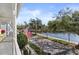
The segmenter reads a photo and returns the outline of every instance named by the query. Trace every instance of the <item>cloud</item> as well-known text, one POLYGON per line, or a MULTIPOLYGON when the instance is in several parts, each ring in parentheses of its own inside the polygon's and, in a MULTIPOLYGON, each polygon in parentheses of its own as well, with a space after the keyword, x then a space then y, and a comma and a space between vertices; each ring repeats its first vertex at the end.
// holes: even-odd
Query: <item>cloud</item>
POLYGON ((26 16, 24 15, 30 15, 34 17, 39 16, 41 14, 41 10, 35 9, 33 10, 25 8, 22 8, 20 12, 20 15, 26 16))
POLYGON ((30 18, 34 18, 37 17, 42 20, 43 25, 44 24, 47 24, 49 20, 52 20, 53 14, 52 12, 48 11, 45 12, 44 10, 35 9, 33 10, 25 8, 22 8, 17 19, 17 25, 19 23, 23 24, 24 21, 28 21, 26 22, 29 23, 30 18))
POLYGON ((29 14, 33 16, 34 17, 36 17, 40 15, 41 13, 41 11, 39 10, 27 10, 27 14, 29 14))
POLYGON ((56 19, 52 17, 54 16, 52 12, 48 12, 38 17, 42 20, 42 23, 46 25, 47 25, 47 24, 49 20, 53 20, 56 19))

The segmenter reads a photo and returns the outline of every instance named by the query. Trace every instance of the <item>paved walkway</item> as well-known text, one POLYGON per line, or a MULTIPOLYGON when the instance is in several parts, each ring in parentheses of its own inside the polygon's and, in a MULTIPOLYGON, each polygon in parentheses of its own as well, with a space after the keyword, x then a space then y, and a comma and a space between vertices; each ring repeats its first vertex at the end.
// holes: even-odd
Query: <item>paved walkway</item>
POLYGON ((6 37, 8 38, 4 38, 0 43, 0 55, 13 55, 13 44, 12 37, 6 37))

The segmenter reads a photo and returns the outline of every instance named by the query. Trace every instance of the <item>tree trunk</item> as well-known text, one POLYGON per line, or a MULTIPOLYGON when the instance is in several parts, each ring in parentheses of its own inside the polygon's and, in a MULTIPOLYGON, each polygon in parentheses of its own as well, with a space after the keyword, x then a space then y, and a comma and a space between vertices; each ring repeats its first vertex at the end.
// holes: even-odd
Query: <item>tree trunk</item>
POLYGON ((37 23, 35 26, 35 35, 37 32, 37 23))
POLYGON ((70 33, 68 33, 68 40, 70 43, 70 33))

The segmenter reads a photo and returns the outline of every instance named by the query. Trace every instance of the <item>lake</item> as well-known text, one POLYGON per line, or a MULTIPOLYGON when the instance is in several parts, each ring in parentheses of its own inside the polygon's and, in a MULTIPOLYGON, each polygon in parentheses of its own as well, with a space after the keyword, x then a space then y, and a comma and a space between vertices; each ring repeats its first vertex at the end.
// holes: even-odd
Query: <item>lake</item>
MULTIPOLYGON (((59 38, 64 40, 68 40, 68 33, 41 33, 50 37, 54 37, 59 38)), ((70 33, 70 40, 74 42, 79 42, 79 35, 72 33, 70 33)))

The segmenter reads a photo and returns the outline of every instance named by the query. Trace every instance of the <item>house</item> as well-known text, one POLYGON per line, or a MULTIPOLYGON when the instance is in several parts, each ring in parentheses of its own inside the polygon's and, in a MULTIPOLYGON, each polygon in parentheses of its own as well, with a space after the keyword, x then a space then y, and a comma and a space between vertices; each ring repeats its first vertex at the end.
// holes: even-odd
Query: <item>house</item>
POLYGON ((19 54, 20 56, 21 53, 19 47, 17 43, 17 37, 16 39, 17 35, 16 32, 17 34, 16 27, 16 19, 18 16, 19 9, 21 5, 22 4, 14 3, 0 3, 0 29, 4 29, 5 31, 5 38, 1 41, 0 46, 0 54, 3 55, 18 55, 19 54))

